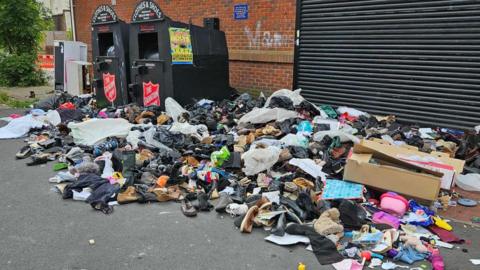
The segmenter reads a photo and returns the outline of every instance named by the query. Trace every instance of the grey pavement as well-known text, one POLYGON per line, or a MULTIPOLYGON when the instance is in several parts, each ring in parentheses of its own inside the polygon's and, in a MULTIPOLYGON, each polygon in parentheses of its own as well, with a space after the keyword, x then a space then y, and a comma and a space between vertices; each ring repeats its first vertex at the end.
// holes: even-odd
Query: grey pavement
MULTIPOLYGON (((115 207, 113 214, 105 215, 92 209, 86 203, 60 199, 60 195, 50 190, 52 185, 48 183, 48 178, 54 175, 51 162, 45 166, 26 167, 26 160, 15 160, 14 154, 23 146, 23 140, 0 140, 0 226, 0 269, 50 270, 55 269, 204 269, 233 269, 258 270, 277 269, 296 269, 298 262, 304 262, 308 269, 334 269, 330 266, 320 266, 311 252, 305 250, 305 246, 282 247, 271 244, 262 239, 269 234, 261 229, 257 229, 251 234, 242 234, 234 227, 232 218, 227 215, 219 215, 215 212, 201 213, 195 218, 184 217, 180 211, 180 205, 176 203, 160 203, 147 205, 133 204, 115 207), (94 239, 95 245, 89 245, 89 239, 94 239)), ((467 225, 455 224, 455 232, 466 239, 471 240, 472 244, 461 246, 469 249, 467 254, 456 248, 452 250, 442 249, 448 270, 465 269, 477 269, 467 260, 473 258, 480 259, 479 243, 480 237, 479 230, 467 225)), ((0 118, 9 114, 10 110, 0 110, 0 118)), ((425 262, 426 269, 430 269, 430 264, 425 262)))

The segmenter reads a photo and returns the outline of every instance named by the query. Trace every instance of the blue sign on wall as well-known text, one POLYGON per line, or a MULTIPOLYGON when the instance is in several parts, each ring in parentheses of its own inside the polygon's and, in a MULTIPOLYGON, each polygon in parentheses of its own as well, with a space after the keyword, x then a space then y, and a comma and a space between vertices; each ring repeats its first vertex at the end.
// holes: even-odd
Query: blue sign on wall
POLYGON ((234 19, 237 20, 244 20, 248 19, 248 12, 249 7, 248 4, 238 4, 234 6, 234 19))

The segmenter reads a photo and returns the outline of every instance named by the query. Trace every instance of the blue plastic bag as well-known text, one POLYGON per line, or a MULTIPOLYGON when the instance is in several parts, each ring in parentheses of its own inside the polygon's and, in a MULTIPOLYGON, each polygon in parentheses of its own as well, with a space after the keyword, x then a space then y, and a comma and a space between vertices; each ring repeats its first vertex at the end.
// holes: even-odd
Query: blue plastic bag
POLYGON ((420 226, 427 227, 433 224, 432 216, 436 215, 435 214, 434 212, 426 207, 420 205, 415 201, 410 199, 409 204, 410 210, 419 218, 415 221, 410 221, 407 223, 414 225, 420 226))

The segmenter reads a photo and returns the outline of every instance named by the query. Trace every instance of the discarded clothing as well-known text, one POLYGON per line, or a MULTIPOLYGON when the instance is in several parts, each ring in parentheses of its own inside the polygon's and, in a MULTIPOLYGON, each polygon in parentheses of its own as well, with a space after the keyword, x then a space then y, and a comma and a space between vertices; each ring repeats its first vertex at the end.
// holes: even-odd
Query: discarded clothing
POLYGON ((332 241, 325 237, 320 235, 311 227, 304 225, 292 224, 286 227, 286 233, 293 235, 304 235, 308 237, 312 246, 314 254, 321 265, 331 264, 342 261, 344 257, 339 254, 335 245, 332 241))
POLYGON ((83 188, 95 186, 99 183, 109 182, 106 180, 101 178, 99 175, 91 173, 87 173, 85 174, 81 174, 78 178, 78 180, 66 186, 62 195, 63 199, 69 199, 73 197, 73 190, 80 192, 83 188))
POLYGON ((43 127, 47 124, 37 117, 30 114, 22 117, 11 120, 8 124, 0 129, 0 139, 7 139, 20 138, 26 136, 31 129, 39 129, 43 127))
POLYGON ((465 240, 460 238, 452 232, 438 227, 436 225, 432 225, 428 227, 429 232, 430 231, 439 237, 441 241, 448 243, 460 243, 460 244, 465 242, 465 240))

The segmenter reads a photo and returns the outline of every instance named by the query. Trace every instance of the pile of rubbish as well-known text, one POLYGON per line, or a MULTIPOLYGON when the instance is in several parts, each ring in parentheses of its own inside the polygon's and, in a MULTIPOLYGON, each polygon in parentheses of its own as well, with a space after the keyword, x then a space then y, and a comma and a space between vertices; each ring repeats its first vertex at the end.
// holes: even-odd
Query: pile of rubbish
POLYGON ((444 128, 432 129, 398 123, 393 116, 375 116, 349 107, 316 106, 303 98, 299 91, 279 90, 266 99, 263 95, 257 98, 244 94, 219 102, 203 99, 184 108, 171 98, 165 100, 165 113, 157 107, 142 108, 135 105, 97 110, 93 98, 88 95, 73 97, 58 95, 40 102, 25 116, 11 115, 6 126, 0 129, 0 139, 26 137, 27 144, 15 155, 19 159, 31 158, 28 167, 51 162, 56 175, 49 180, 62 198, 84 201, 105 214, 112 213, 116 205, 173 201, 180 203, 180 209, 187 218, 211 211, 230 214, 236 227, 244 234, 262 228, 271 234, 265 240, 281 245, 306 244, 322 265, 331 264, 337 269, 362 269, 363 265, 392 269, 399 267, 398 262, 409 264, 427 259, 435 270, 444 269, 444 263, 438 247, 451 248, 453 243, 462 243, 446 220, 435 214, 438 209, 447 208, 454 203, 475 206, 477 202, 456 197, 452 188, 455 184, 470 191, 480 191, 480 140, 479 129, 466 132, 444 128))

